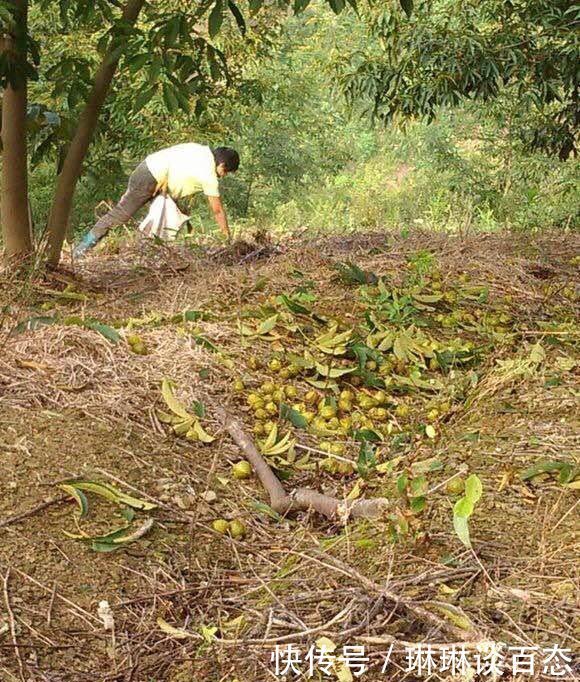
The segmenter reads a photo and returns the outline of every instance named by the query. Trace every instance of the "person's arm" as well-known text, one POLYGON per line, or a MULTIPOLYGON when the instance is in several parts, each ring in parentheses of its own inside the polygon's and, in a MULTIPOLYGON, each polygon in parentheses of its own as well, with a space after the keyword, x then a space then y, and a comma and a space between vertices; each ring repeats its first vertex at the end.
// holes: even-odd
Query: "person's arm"
POLYGON ((226 213, 221 200, 220 196, 208 196, 207 199, 217 224, 228 241, 231 241, 231 234, 226 213))

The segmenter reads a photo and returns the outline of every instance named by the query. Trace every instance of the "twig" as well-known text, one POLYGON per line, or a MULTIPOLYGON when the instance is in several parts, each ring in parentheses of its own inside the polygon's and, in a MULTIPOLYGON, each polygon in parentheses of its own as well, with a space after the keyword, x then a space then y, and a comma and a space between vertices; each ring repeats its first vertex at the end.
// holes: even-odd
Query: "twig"
POLYGON ((447 632, 457 639, 462 640, 474 635, 475 633, 465 631, 440 618, 411 600, 406 599, 371 580, 352 567, 329 555, 324 555, 325 560, 292 550, 283 550, 287 553, 295 554, 307 560, 315 562, 340 573, 350 578, 355 578, 366 588, 384 597, 404 609, 423 622, 427 623, 441 631, 447 632))
POLYGON ((553 534, 553 533, 560 525, 570 514, 576 507, 580 502, 580 500, 577 500, 574 504, 560 519, 555 526, 551 529, 551 533, 553 534))
POLYGON ((48 507, 66 500, 66 496, 57 496, 46 501, 25 512, 12 516, 0 521, 0 528, 16 523, 27 518, 48 507))
POLYGON ((51 596, 49 604, 47 611, 47 626, 49 626, 50 627, 52 619, 52 612, 55 599, 56 595, 56 582, 54 582, 51 596))
MULTIPOLYGON (((422 647, 426 647, 424 643, 399 640, 392 636, 388 635, 380 636, 359 636, 358 641, 375 645, 394 644, 397 648, 392 651, 399 653, 405 653, 410 649, 415 650, 422 647)), ((441 651, 449 649, 483 651, 488 647, 494 643, 490 640, 480 639, 482 640, 473 640, 467 641, 461 640, 457 642, 433 643, 429 642, 430 651, 441 651)))
MULTIPOLYGON (((90 621, 91 619, 101 625, 100 619, 95 616, 65 597, 57 593, 56 592, 56 597, 76 610, 81 617, 91 625, 90 621)), ((31 576, 19 569, 15 568, 14 570, 22 577, 28 580, 46 592, 52 594, 52 590, 41 583, 31 576)))
POLYGON ((12 610, 9 597, 8 586, 11 569, 9 567, 3 579, 3 591, 6 608, 8 614, 11 636, 14 647, 19 669, 20 675, 22 682, 25 682, 24 666, 21 655, 16 635, 15 621, 14 614, 12 610))

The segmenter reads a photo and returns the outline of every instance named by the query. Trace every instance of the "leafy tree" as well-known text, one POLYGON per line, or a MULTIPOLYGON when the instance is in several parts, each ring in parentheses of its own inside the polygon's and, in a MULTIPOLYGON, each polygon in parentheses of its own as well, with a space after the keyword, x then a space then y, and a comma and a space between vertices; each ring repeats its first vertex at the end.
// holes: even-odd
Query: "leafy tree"
MULTIPOLYGON (((161 4, 139 0, 17 0, 0 0, 0 31, 3 37, 0 55, 0 83, 4 86, 2 138, 3 142, 2 229, 6 253, 9 257, 27 255, 32 251, 26 180, 26 122, 28 81, 33 79, 67 99, 68 117, 63 117, 58 124, 49 124, 42 108, 36 110, 36 123, 51 130, 41 142, 48 146, 48 138, 63 135, 65 144, 61 148, 56 186, 47 227, 49 262, 54 265, 58 262, 71 212, 75 189, 104 107, 120 68, 133 76, 132 87, 138 83, 135 107, 143 107, 161 90, 164 105, 168 111, 188 110, 192 99, 198 108, 210 81, 227 86, 227 63, 213 40, 226 23, 233 22, 243 34, 247 28, 247 15, 260 11, 264 0, 252 0, 242 8, 233 0, 201 0, 196 4, 183 0, 170 0, 161 4), (50 35, 58 31, 75 36, 79 40, 72 48, 57 54, 51 50, 50 35), (28 12, 35 18, 28 23, 28 12), (40 69, 40 52, 44 58, 40 69)), ((280 9, 292 4, 295 11, 302 11, 310 0, 281 0, 273 5, 280 9)), ((326 0, 335 13, 345 9, 345 0, 326 0)))
POLYGON ((452 107, 467 99, 485 101, 508 95, 533 112, 533 128, 527 127, 526 138, 529 147, 540 148, 566 158, 577 149, 580 120, 578 68, 580 6, 563 0, 421 0, 408 18, 392 4, 370 4, 363 14, 373 39, 355 51, 341 55, 337 60, 341 85, 351 103, 369 101, 374 116, 384 122, 420 116, 432 120, 441 106, 452 107))
POLYGON ((335 17, 315 7, 299 17, 285 21, 282 34, 277 43, 275 59, 261 61, 247 70, 249 79, 235 104, 222 117, 225 128, 239 143, 244 161, 241 172, 228 179, 230 184, 236 184, 236 203, 233 207, 239 216, 256 218, 271 215, 276 207, 294 195, 301 197, 301 203, 306 203, 311 192, 348 163, 365 156, 360 146, 374 147, 374 135, 365 121, 350 115, 342 98, 333 96, 331 75, 328 68, 328 43, 342 35, 345 40, 352 24, 351 16, 335 17))

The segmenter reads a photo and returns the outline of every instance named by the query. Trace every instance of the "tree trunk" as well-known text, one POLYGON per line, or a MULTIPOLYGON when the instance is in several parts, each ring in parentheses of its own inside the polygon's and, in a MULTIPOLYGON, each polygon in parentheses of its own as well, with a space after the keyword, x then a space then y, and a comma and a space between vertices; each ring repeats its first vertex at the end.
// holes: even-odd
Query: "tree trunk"
MULTIPOLYGON (((20 82, 7 85, 3 93, 2 102, 2 127, 1 131, 2 149, 1 204, 1 219, 5 256, 11 260, 20 260, 31 254, 33 249, 28 197, 26 116, 27 110, 27 88, 26 79, 22 78, 20 82)), ((15 0, 14 4, 18 11, 15 32, 21 35, 26 33, 28 0, 15 0)), ((6 35, 2 38, 2 52, 16 52, 18 43, 12 36, 6 35)), ((25 61, 28 55, 17 52, 16 59, 25 61)))
MULTIPOLYGON (((101 65, 95 77, 94 84, 86 105, 80 117, 76 131, 69 147, 58 179, 48 224, 49 241, 48 254, 48 263, 53 266, 58 264, 70 217, 75 189, 81 174, 84 161, 95 131, 100 113, 109 91, 111 83, 117 68, 120 56, 113 54, 109 51, 104 57, 101 65)), ((122 16, 124 21, 131 24, 135 23, 146 0, 127 0, 122 16)))

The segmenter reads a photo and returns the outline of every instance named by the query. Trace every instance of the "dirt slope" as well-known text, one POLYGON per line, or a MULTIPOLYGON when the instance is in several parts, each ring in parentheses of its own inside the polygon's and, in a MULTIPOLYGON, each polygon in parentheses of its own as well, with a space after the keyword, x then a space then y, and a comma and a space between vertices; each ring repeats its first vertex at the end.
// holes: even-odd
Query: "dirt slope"
MULTIPOLYGON (((4 594, 0 602, 0 680, 183 682, 187 680, 255 682, 276 679, 270 656, 276 644, 294 643, 305 651, 323 634, 338 644, 366 645, 370 661, 362 680, 411 678, 398 643, 387 675, 380 670, 391 642, 448 642, 493 639, 516 645, 578 647, 578 514, 574 467, 578 465, 578 413, 577 238, 560 234, 536 239, 501 235, 460 238, 414 233, 330 237, 196 255, 177 249, 128 244, 117 254, 91 256, 76 272, 21 284, 0 282, 0 303, 5 305, 0 362, 0 567, 4 594), (295 349, 300 355, 329 324, 283 307, 280 294, 346 329, 363 326, 368 305, 382 305, 387 326, 453 344, 458 364, 463 341, 482 349, 473 364, 443 370, 426 356, 404 362, 391 351, 393 367, 386 386, 385 417, 376 412, 375 427, 383 438, 363 479, 355 466, 342 474, 333 469, 321 443, 342 442, 342 460, 358 460, 360 444, 350 435, 331 436, 293 430, 299 446, 292 461, 282 456, 272 463, 289 476, 285 486, 305 485, 343 497, 357 488, 366 496, 387 495, 393 502, 392 519, 343 524, 305 515, 290 519, 274 519, 257 480, 232 480, 231 467, 241 456, 212 413, 219 404, 243 419, 249 433, 260 430, 245 397, 271 379, 296 386, 298 405, 311 387, 301 373, 281 381, 267 363, 295 349), (55 483, 75 477, 100 481, 158 505, 152 512, 137 511, 134 526, 150 515, 156 521, 150 533, 114 552, 100 553, 63 533, 103 534, 126 523, 119 506, 89 494, 89 519, 76 521, 75 504, 55 483), (183 405, 202 400, 206 413, 201 423, 216 439, 209 445, 177 436, 162 419, 161 380, 169 376, 183 405), (452 527, 452 508, 457 499, 444 482, 465 470, 480 476, 484 493, 469 524, 475 553, 463 547, 452 527), (336 262, 348 262, 380 277, 403 296, 413 291, 452 293, 423 310, 384 295, 373 286, 337 280, 336 262), (396 489, 402 475, 426 479, 425 509, 414 511, 396 489), (247 537, 235 541, 212 530, 215 518, 244 520, 247 537), (568 477, 548 472, 522 481, 521 472, 545 460, 567 465, 568 477), (240 333, 239 321, 255 329, 274 312, 281 338, 240 333), (436 381, 437 390, 397 385, 401 375, 413 377, 418 365, 424 382, 436 381), (107 599, 114 616, 114 630, 105 630, 97 606, 107 599), (148 354, 135 353, 126 338, 137 334, 148 354), (237 377, 246 382, 243 394, 234 391, 237 377), (401 596, 399 608, 381 588, 401 596), (414 325, 427 314, 432 325, 414 325), (122 337, 113 343, 111 328, 122 337)), ((369 360, 366 377, 379 371, 369 360)), ((368 390, 354 381, 353 392, 368 390)))

